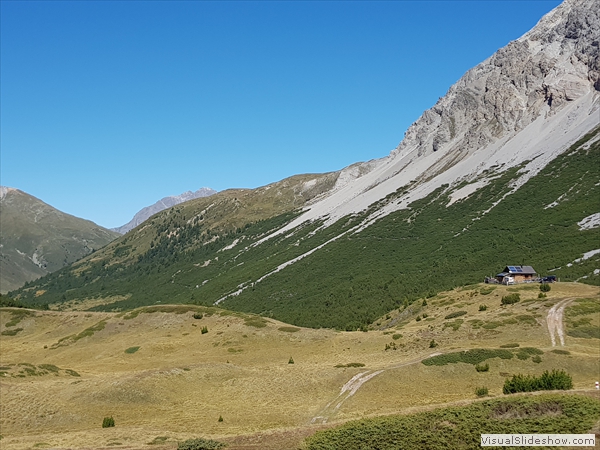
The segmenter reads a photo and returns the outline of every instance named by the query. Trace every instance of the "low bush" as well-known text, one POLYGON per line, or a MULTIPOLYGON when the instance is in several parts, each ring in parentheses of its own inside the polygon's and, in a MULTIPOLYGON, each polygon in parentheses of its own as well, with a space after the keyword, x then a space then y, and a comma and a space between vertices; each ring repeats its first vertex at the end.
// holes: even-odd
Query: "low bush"
POLYGON ((402 336, 402 334, 397 333, 392 335, 392 339, 397 340, 401 338, 402 336))
POLYGON ((292 357, 290 357, 288 361, 288 364, 294 364, 294 361, 292 357))
POLYGON ((125 353, 130 354, 132 354, 138 351, 140 348, 139 346, 135 346, 135 347, 126 348, 125 353))
POLYGON ((431 340, 429 344, 429 348, 434 348, 438 346, 438 344, 434 341, 436 340, 431 340))
POLYGON ((477 387, 475 390, 475 394, 479 397, 483 397, 488 395, 488 391, 489 392, 487 387, 477 387))
POLYGON ((202 327, 201 332, 201 334, 205 334, 208 333, 208 329, 207 326, 203 326, 205 327, 202 327))
POLYGON ((541 283, 539 287, 539 288, 542 293, 548 292, 552 289, 551 288, 550 284, 546 283, 541 283))
POLYGON ((520 294, 516 293, 514 293, 502 297, 501 302, 502 305, 507 305, 516 303, 520 301, 520 294))
POLYGON ((555 350, 551 350, 551 352, 556 354, 563 355, 570 355, 570 352, 566 350, 556 349, 555 350))
POLYGON ((500 345, 500 348, 515 348, 519 347, 520 344, 516 343, 510 343, 506 344, 500 345))
POLYGON ((194 313, 193 316, 194 319, 198 319, 198 320, 203 318, 203 313, 194 313))
POLYGON ((512 379, 507 379, 504 384, 503 391, 504 394, 509 394, 521 392, 529 392, 543 390, 567 390, 572 389, 573 385, 571 376, 563 370, 554 370, 551 372, 546 371, 539 377, 519 374, 513 375, 512 379))
POLYGON ((489 370, 489 364, 487 363, 485 364, 481 364, 483 365, 477 364, 476 363, 475 368, 477 372, 488 372, 489 370))
POLYGON ((548 298, 547 297, 547 295, 545 293, 541 292, 538 295, 538 299, 548 298))
POLYGON ((104 417, 102 424, 102 427, 105 428, 113 427, 115 426, 115 422, 113 417, 111 416, 109 417, 104 417))
POLYGON ((536 355, 532 357, 532 362, 537 363, 541 363, 542 361, 541 357, 538 355, 536 355))
POLYGON ((429 366, 433 365, 438 366, 461 362, 471 364, 473 365, 478 364, 488 359, 498 357, 502 359, 513 359, 513 353, 507 350, 493 349, 472 349, 470 350, 444 354, 431 357, 423 360, 422 363, 429 366))
POLYGON ((227 445, 217 441, 204 439, 200 438, 190 439, 183 442, 178 443, 177 450, 215 450, 223 448, 227 445))
POLYGON ((467 314, 467 311, 457 311, 453 312, 444 317, 446 319, 450 319, 462 316, 467 314))
POLYGON ((479 304, 479 309, 477 310, 482 311, 486 311, 487 309, 487 305, 483 304, 481 304, 480 306, 479 304))
POLYGON ((340 364, 333 366, 336 368, 356 368, 363 367, 366 365, 363 363, 354 362, 352 363, 344 364, 340 364))

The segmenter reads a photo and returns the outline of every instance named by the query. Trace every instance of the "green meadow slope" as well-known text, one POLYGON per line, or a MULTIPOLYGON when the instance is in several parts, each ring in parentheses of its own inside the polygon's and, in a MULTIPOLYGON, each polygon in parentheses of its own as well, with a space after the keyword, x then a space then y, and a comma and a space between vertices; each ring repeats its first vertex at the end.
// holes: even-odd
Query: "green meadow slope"
MULTIPOLYGON (((386 312, 442 290, 476 282, 501 270, 507 264, 529 264, 543 274, 555 274, 562 280, 598 284, 599 254, 584 259, 585 253, 598 249, 598 228, 582 229, 577 223, 599 211, 600 144, 597 127, 513 193, 512 184, 520 168, 494 174, 484 174, 490 182, 470 196, 449 205, 451 193, 463 185, 442 188, 359 231, 353 230, 365 217, 402 193, 402 189, 360 214, 348 216, 325 228, 320 221, 303 224, 291 232, 257 243, 262 238, 294 217, 294 207, 306 203, 291 189, 279 186, 279 194, 267 197, 273 190, 230 191, 183 204, 158 214, 151 221, 81 261, 13 292, 13 296, 32 306, 73 304, 94 301, 94 310, 112 311, 160 303, 191 303, 209 306, 218 301, 221 307, 258 314, 302 326, 353 329, 365 327, 386 312), (279 208, 275 201, 287 199, 279 208), (280 267, 296 258, 295 263, 280 267)), ((325 192, 333 183, 328 180, 318 192, 325 192)))

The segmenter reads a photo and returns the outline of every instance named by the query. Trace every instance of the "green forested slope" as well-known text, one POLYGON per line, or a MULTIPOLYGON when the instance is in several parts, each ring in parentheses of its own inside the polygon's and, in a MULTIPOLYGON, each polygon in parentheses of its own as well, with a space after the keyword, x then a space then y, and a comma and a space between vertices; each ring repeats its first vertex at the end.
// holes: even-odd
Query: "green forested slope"
POLYGON ((247 286, 239 295, 227 298, 219 306, 271 316, 297 325, 317 327, 355 328, 366 325, 385 312, 425 295, 457 286, 480 281, 487 275, 495 274, 507 264, 529 264, 545 275, 549 271, 566 281, 578 280, 598 284, 599 276, 592 273, 599 267, 598 256, 567 266, 586 252, 599 248, 598 229, 580 230, 577 222, 599 211, 600 143, 596 142, 588 148, 585 144, 598 130, 588 135, 487 213, 483 213, 510 190, 519 168, 502 173, 468 198, 448 206, 450 190, 445 187, 411 204, 410 208, 390 214, 357 234, 349 233, 258 283, 252 284, 281 264, 310 250, 358 224, 372 211, 389 199, 381 201, 363 213, 342 219, 332 226, 321 229, 319 223, 306 224, 288 235, 282 235, 255 246, 250 245, 266 233, 291 220, 292 212, 259 221, 245 220, 241 215, 233 226, 210 227, 203 216, 225 214, 217 206, 207 210, 208 199, 158 214, 146 230, 125 237, 107 247, 102 253, 45 278, 13 294, 29 304, 45 304, 71 300, 126 295, 128 300, 96 307, 100 309, 130 308, 146 304, 191 302, 208 305, 225 295, 247 286), (42 289, 48 292, 35 298, 35 292, 42 289), (561 198, 556 207, 546 207, 561 198), (237 241, 237 245, 230 249, 224 247, 237 241))

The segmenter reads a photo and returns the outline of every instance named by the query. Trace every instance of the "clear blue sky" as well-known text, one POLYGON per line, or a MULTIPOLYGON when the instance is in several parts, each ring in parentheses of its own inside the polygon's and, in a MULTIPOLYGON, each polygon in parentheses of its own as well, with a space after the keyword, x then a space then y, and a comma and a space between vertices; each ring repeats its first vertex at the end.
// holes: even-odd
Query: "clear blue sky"
POLYGON ((128 222, 136 211, 163 197, 206 186, 219 190, 235 187, 254 188, 299 173, 334 171, 356 162, 385 156, 400 142, 406 129, 450 87, 464 72, 534 26, 541 17, 561 2, 557 1, 479 1, 287 2, 33 1, 1 1, 1 185, 19 188, 66 212, 111 228, 128 222))

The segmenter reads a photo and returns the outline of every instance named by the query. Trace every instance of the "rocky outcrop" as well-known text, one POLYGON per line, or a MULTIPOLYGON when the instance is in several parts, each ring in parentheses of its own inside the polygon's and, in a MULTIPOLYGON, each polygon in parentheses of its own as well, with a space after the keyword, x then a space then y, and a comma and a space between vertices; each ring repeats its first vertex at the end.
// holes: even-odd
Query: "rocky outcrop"
POLYGON ((463 152, 473 151, 507 134, 515 134, 531 123, 542 114, 553 114, 569 102, 581 97, 591 89, 600 90, 599 50, 600 32, 600 3, 595 0, 568 0, 542 18, 536 26, 522 37, 499 50, 491 57, 467 72, 434 107, 424 113, 407 131, 404 138, 392 155, 402 156, 418 147, 420 156, 442 150, 459 149, 463 152))

